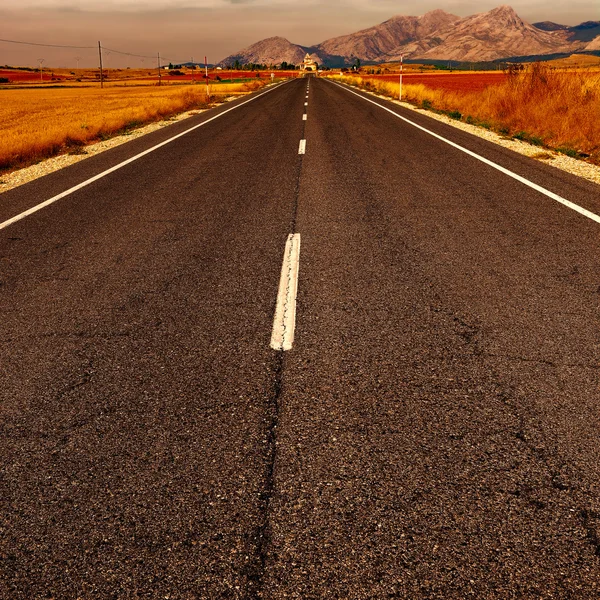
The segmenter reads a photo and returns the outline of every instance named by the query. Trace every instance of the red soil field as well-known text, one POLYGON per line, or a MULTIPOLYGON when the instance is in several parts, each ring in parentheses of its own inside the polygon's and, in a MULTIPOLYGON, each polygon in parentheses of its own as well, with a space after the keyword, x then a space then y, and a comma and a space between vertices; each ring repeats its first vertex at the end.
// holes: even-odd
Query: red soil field
POLYGON ((210 79, 218 75, 223 79, 252 78, 257 78, 257 72, 261 78, 270 78, 272 73, 274 73, 276 77, 294 77, 299 75, 299 71, 288 71, 268 70, 251 72, 253 71, 229 71, 225 70, 223 71, 209 72, 210 79))
MULTIPOLYGON (((442 89, 454 91, 480 91, 491 85, 495 85, 501 83, 506 79, 507 75, 502 72, 487 72, 481 73, 474 72, 470 73, 458 73, 454 74, 442 73, 421 74, 405 73, 403 76, 403 83, 408 84, 422 84, 433 89, 442 89)), ((363 80, 378 80, 391 82, 395 83, 399 81, 399 74, 391 75, 360 75, 363 80)))
MULTIPOLYGON (((299 71, 279 71, 275 70, 257 71, 214 71, 210 70, 208 74, 209 80, 215 80, 219 76, 222 80, 237 79, 258 79, 257 74, 262 78, 270 78, 273 72, 277 78, 286 77, 295 77, 299 76, 299 71)), ((172 75, 167 71, 162 71, 161 74, 163 81, 198 81, 204 81, 205 73, 204 69, 194 71, 193 77, 191 72, 187 72, 182 75, 172 75)), ((157 80, 157 74, 141 79, 157 80)))
MULTIPOLYGON (((18 71, 7 69, 0 69, 0 78, 7 78, 11 82, 40 82, 40 75, 39 71, 18 71)), ((44 81, 52 81, 52 71, 48 72, 44 71, 42 76, 44 81)), ((62 78, 55 76, 54 79, 62 80, 62 78)))

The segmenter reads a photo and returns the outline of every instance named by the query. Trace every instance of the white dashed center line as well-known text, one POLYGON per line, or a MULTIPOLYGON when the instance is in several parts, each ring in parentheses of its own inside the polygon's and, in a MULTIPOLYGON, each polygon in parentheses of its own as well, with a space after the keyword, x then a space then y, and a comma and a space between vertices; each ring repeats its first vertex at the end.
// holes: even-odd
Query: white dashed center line
POLYGON ((307 113, 303 114, 303 120, 306 121, 307 119, 307 114, 305 114, 307 113))
POLYGON ((300 233, 289 235, 286 243, 275 312, 270 346, 275 350, 288 351, 293 347, 296 317, 296 302, 299 266, 300 240, 300 233))
POLYGON ((305 154, 306 152, 306 139, 302 139, 301 141, 300 139, 299 150, 298 154, 305 154))

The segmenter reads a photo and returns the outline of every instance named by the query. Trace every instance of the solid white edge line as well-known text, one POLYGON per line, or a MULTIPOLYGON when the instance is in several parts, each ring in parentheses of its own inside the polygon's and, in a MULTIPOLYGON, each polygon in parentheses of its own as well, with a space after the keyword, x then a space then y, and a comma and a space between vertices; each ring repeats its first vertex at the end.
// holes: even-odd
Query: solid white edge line
POLYGON ((0 224, 0 230, 30 215, 106 176, 179 138, 244 105, 255 100, 285 84, 289 83, 289 81, 278 85, 263 92, 200 123, 132 157, 61 193, 1 223, 0 224))
POLYGON ((282 266, 270 345, 271 349, 287 351, 291 349, 294 341, 296 317, 296 302, 299 267, 300 239, 300 233, 289 235, 286 242, 282 266))
POLYGON ((299 150, 298 154, 305 154, 306 152, 306 139, 302 139, 301 141, 300 139, 299 150))
POLYGON ((375 105, 411 125, 480 161, 512 178, 529 187, 543 194, 559 203, 600 224, 600 216, 556 194, 507 169, 488 159, 457 144, 398 114, 392 110, 341 85, 333 82, 329 82, 356 96, 375 105))

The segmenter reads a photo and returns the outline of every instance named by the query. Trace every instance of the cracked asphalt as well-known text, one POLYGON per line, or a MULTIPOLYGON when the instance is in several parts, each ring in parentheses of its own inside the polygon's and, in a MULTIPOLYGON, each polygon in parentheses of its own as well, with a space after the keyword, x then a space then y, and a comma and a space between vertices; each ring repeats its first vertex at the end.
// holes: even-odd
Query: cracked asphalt
MULTIPOLYGON (((0 597, 9 599, 166 598, 342 598, 347 599, 600 598, 599 225, 326 81, 312 79, 305 108, 305 80, 289 82, 0 231, 0 560, 0 597), (271 351, 269 343, 286 236, 298 232, 302 237, 294 348, 288 352, 271 351), (306 138, 306 154, 298 156, 298 140, 306 138)), ((230 107, 230 103, 0 195, 0 222, 230 107)), ((396 106, 397 113, 600 215, 600 187, 396 106)))

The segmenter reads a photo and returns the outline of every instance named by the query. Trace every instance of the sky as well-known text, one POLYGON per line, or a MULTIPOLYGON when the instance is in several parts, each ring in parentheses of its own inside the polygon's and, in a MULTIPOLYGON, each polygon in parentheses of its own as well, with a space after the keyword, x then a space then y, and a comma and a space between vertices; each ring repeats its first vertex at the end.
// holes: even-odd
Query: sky
MULTIPOLYGON (((101 41, 104 48, 104 64, 110 68, 139 67, 156 67, 158 52, 163 62, 203 61, 207 55, 209 63, 215 63, 255 42, 271 36, 282 36, 297 44, 311 46, 334 36, 348 34, 381 22, 395 15, 420 15, 439 8, 462 17, 490 10, 504 1, 436 0, 330 0, 326 1, 305 0, 2 0, 0 7, 0 38, 42 44, 78 46, 82 48, 55 48, 0 42, 0 65, 37 66, 40 58, 47 67, 92 67, 98 64, 97 42, 101 41), (118 52, 137 54, 145 58, 126 56, 118 52)), ((586 20, 600 20, 600 2, 596 0, 575 0, 565 3, 549 2, 545 0, 521 0, 509 3, 526 22, 549 21, 574 26, 586 20)))

